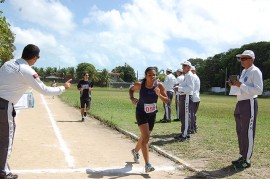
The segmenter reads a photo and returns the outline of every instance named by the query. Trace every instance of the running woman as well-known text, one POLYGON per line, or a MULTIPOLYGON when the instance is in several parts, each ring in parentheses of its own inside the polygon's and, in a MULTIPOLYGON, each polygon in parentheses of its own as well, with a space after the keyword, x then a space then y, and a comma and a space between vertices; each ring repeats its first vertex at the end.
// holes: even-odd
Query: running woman
POLYGON ((85 118, 90 109, 91 97, 91 91, 93 88, 93 82, 88 79, 89 78, 89 74, 88 73, 84 73, 83 78, 83 80, 80 80, 77 86, 77 88, 80 92, 80 98, 81 110, 82 122, 84 122, 84 118, 85 118))
POLYGON ((165 88, 162 83, 157 82, 156 77, 156 67, 148 67, 145 71, 145 78, 141 82, 137 82, 132 86, 130 87, 129 92, 130 98, 133 104, 136 105, 136 119, 141 133, 141 137, 139 139, 135 148, 131 151, 133 155, 135 163, 139 163, 139 155, 138 153, 141 148, 142 152, 145 162, 145 172, 150 172, 156 169, 151 165, 149 161, 149 157, 148 144, 151 132, 153 129, 156 117, 156 113, 158 112, 157 107, 157 101, 159 97, 165 104, 169 102, 166 92, 165 88), (134 91, 139 91, 139 99, 134 98, 134 91))

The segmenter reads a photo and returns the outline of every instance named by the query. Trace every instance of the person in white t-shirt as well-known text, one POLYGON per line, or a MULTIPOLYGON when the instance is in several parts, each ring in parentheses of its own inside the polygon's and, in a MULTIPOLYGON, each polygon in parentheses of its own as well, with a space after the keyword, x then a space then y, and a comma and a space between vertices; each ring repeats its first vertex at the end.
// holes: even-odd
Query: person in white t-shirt
POLYGON ((163 103, 164 109, 165 111, 164 116, 162 120, 160 122, 164 123, 169 122, 171 122, 171 105, 173 97, 174 91, 174 86, 176 78, 175 77, 172 73, 172 71, 171 69, 167 69, 166 72, 167 75, 163 84, 164 84, 167 95, 169 99, 169 101, 166 105, 166 103, 163 103))
POLYGON ((196 73, 196 69, 195 66, 192 66, 191 69, 192 74, 193 72, 194 80, 194 86, 192 98, 190 117, 191 120, 188 133, 191 134, 195 134, 193 133, 197 132, 198 127, 197 124, 197 118, 196 114, 198 110, 200 102, 200 79, 196 73))
MULTIPOLYGON (((176 115, 176 119, 173 120, 176 121, 180 121, 180 93, 176 91, 175 93, 176 95, 175 94, 175 99, 176 115)), ((177 77, 175 83, 174 87, 175 86, 181 86, 181 84, 182 84, 184 80, 184 76, 183 71, 182 69, 178 69, 176 72, 177 77)))

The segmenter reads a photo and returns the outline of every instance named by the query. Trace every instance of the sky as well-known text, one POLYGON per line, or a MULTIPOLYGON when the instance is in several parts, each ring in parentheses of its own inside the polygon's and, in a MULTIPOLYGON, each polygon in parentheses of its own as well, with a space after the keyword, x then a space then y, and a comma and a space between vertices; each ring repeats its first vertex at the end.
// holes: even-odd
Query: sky
POLYGON ((239 48, 245 44, 261 41, 270 41, 270 25, 269 21, 270 13, 270 0, 264 0, 22 0, 6 0, 0 7, 11 26, 12 32, 16 34, 15 45, 17 49, 14 53, 15 58, 20 58, 24 46, 31 43, 40 47, 40 58, 34 66, 39 67, 76 67, 80 63, 86 62, 94 65, 97 70, 106 69, 110 71, 118 66, 130 65, 141 78, 144 74, 145 69, 150 66, 157 66, 160 70, 169 68, 174 71, 179 68, 181 63, 191 58, 206 58, 233 48, 239 48))

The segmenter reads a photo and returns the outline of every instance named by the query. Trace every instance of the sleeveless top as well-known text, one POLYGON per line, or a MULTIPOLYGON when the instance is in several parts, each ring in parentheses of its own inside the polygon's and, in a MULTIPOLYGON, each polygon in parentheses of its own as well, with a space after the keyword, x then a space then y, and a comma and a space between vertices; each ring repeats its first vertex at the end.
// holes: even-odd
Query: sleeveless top
POLYGON ((154 114, 158 112, 157 107, 157 106, 158 94, 157 96, 154 90, 157 86, 158 85, 156 81, 154 85, 151 89, 146 88, 146 82, 145 78, 142 82, 141 87, 139 94, 139 99, 137 103, 136 109, 136 113, 139 114, 154 114))

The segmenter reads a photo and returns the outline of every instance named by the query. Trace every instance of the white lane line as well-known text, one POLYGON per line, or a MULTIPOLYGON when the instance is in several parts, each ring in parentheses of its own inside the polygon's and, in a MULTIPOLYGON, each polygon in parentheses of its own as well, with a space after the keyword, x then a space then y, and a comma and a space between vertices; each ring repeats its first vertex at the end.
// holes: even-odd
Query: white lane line
POLYGON ((70 151, 62 137, 61 133, 52 115, 51 111, 48 106, 46 101, 43 95, 42 94, 40 95, 44 106, 45 106, 47 113, 53 128, 55 134, 59 142, 61 150, 63 151, 65 158, 66 162, 68 163, 68 167, 73 168, 74 166, 74 158, 71 156, 70 151))
MULTIPOLYGON (((86 168, 66 169, 44 169, 24 170, 12 170, 12 172, 20 174, 52 174, 71 173, 83 173, 92 174, 96 173, 111 174, 115 174, 134 173, 143 173, 144 168, 143 166, 137 167, 129 166, 127 167, 110 167, 86 168)), ((169 172, 174 171, 178 169, 183 169, 183 166, 155 166, 155 171, 162 171, 169 172)))

